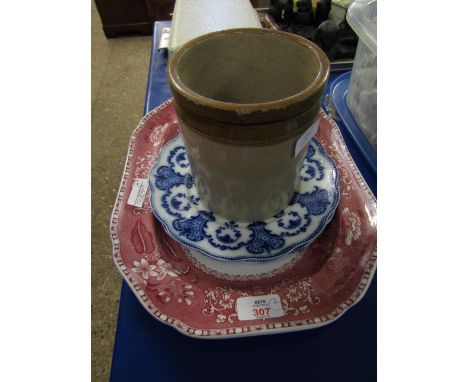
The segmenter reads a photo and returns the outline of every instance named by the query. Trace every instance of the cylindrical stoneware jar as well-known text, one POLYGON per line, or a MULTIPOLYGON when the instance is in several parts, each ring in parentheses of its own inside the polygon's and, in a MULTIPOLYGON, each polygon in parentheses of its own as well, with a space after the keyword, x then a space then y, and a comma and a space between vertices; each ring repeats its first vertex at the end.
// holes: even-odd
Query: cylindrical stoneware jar
POLYGON ((226 218, 241 221, 262 220, 273 216, 287 205, 294 193, 295 186, 299 180, 299 171, 307 149, 307 144, 313 135, 321 98, 329 73, 329 62, 324 52, 314 44, 299 36, 274 30, 262 29, 233 29, 208 34, 195 39, 184 45, 174 56, 169 65, 168 78, 175 100, 175 106, 195 183, 203 203, 212 211, 226 218))

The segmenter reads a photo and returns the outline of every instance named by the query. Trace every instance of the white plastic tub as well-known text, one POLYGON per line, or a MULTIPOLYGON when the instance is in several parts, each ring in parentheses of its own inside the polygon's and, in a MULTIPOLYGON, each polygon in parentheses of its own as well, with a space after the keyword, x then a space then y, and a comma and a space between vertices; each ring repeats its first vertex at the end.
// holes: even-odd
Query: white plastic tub
POLYGON ((377 149, 377 1, 361 0, 355 0, 348 10, 347 15, 347 21, 359 37, 359 41, 356 53, 346 100, 349 109, 354 118, 374 148, 377 149))

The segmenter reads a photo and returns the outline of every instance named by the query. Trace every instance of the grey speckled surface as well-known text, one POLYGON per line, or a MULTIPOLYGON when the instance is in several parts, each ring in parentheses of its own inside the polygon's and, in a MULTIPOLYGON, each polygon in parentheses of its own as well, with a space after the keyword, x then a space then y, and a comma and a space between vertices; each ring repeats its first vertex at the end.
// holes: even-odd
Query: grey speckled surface
POLYGON ((107 40, 102 30, 102 25, 93 0, 92 3, 92 158, 92 333, 92 381, 108 381, 109 379, 120 290, 121 278, 113 263, 109 229, 109 221, 122 173, 130 136, 142 117, 151 45, 151 36, 120 38, 107 40))

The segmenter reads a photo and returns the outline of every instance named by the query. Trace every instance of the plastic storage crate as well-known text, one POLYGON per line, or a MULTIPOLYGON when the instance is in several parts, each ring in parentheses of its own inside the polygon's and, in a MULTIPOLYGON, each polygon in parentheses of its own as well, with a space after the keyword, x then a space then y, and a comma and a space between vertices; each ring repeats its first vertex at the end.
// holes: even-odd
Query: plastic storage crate
POLYGON ((347 15, 347 21, 359 37, 359 41, 356 53, 346 100, 349 110, 373 147, 377 150, 377 1, 359 0, 355 0, 348 10, 347 15))

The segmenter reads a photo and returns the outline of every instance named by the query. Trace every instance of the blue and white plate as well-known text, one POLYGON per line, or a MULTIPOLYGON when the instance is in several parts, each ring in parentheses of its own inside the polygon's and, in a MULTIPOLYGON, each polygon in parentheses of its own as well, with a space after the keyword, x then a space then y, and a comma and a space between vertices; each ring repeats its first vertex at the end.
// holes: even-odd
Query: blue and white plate
POLYGON ((202 204, 193 180, 182 139, 180 135, 162 147, 157 161, 150 173, 149 180, 151 191, 151 204, 153 212, 170 235, 181 244, 195 249, 213 258, 225 260, 264 261, 302 249, 320 235, 327 223, 331 220, 339 200, 338 175, 335 164, 325 153, 318 140, 312 139, 300 173, 298 188, 288 206, 274 217, 266 220, 247 223, 228 220, 211 212, 202 204))

